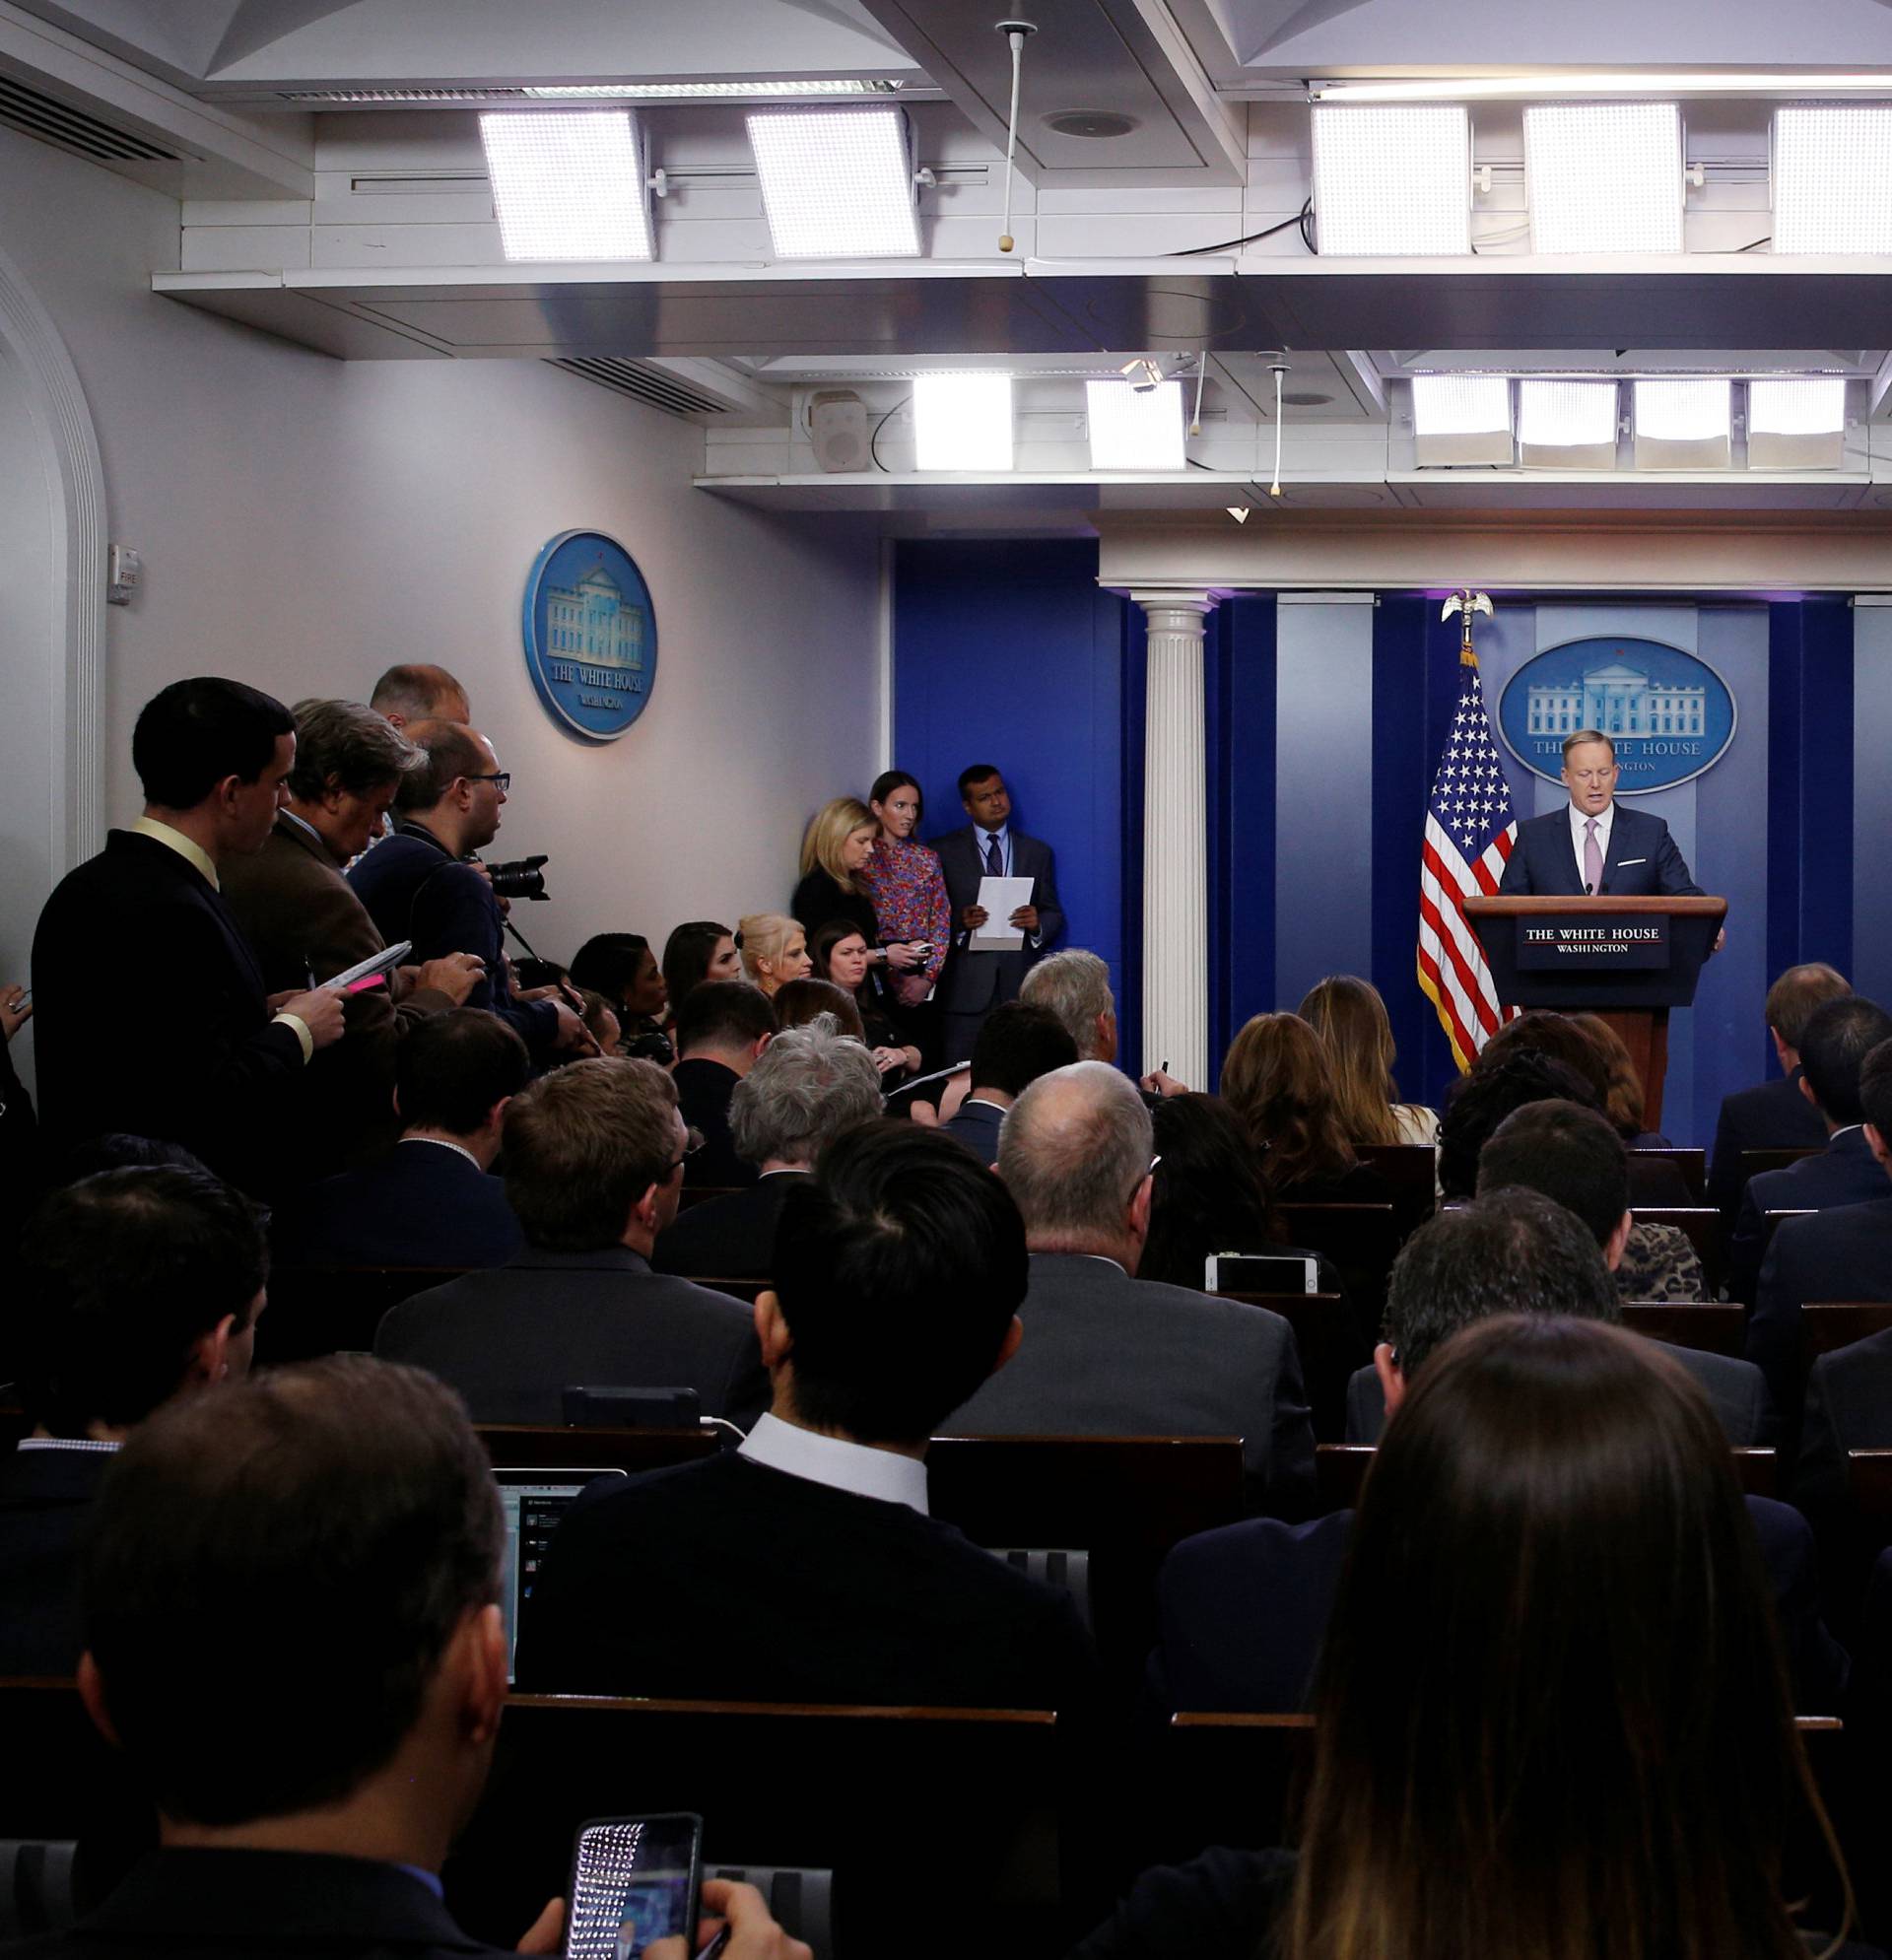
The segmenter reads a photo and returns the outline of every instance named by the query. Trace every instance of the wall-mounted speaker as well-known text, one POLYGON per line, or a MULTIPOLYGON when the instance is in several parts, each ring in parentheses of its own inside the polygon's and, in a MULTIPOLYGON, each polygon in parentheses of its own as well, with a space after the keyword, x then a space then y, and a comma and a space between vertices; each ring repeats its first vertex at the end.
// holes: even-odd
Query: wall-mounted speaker
POLYGON ((867 410, 863 400, 850 389, 815 393, 810 403, 809 430, 817 467, 828 473, 862 472, 870 467, 867 410))

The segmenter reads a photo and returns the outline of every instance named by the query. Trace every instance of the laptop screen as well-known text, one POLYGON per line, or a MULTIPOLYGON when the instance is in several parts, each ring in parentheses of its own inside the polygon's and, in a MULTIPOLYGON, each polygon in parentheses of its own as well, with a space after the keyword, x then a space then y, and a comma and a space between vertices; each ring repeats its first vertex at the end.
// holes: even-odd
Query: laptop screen
POLYGON ((502 1603, 507 1641, 508 1685, 514 1677, 513 1663, 522 1612, 527 1609, 547 1546, 565 1513, 589 1483, 601 1477, 623 1477, 623 1470, 557 1467, 545 1469, 496 1469, 495 1474, 501 1497, 505 1528, 502 1603))

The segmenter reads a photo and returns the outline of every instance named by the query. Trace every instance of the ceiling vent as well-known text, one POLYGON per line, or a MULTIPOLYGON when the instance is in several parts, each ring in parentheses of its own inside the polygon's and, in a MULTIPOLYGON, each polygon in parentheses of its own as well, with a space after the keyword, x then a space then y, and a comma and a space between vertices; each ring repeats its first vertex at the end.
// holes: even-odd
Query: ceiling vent
POLYGON ((0 75, 0 123, 41 141, 100 162, 180 162, 179 154, 111 126, 84 110, 29 87, 9 76, 0 75))
POLYGON ((660 369, 630 360, 606 357, 555 359, 548 364, 680 418, 700 414, 723 415, 730 405, 693 387, 660 369))

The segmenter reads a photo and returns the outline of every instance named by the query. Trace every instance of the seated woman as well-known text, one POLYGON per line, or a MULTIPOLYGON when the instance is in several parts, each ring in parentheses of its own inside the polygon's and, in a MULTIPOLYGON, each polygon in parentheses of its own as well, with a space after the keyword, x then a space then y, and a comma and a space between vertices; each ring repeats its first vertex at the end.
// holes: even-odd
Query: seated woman
MULTIPOLYGON (((1186 1092, 1157 1102, 1151 1112, 1157 1166, 1153 1177, 1149 1228, 1136 1277, 1203 1291, 1207 1260, 1217 1252, 1314 1257, 1289 1244, 1269 1200, 1257 1154, 1242 1122, 1218 1096, 1186 1092)), ((1336 1269, 1321 1261, 1318 1291, 1337 1294, 1343 1291, 1336 1269)))
POLYGON ((872 1051, 886 1091, 919 1071, 921 1060, 919 1048, 903 1040, 880 990, 880 978, 870 970, 868 945, 856 926, 836 917, 815 930, 809 941, 815 979, 833 982, 853 998, 863 1025, 865 1042, 872 1051))
POLYGON ((795 919, 776 912, 743 915, 733 939, 740 956, 745 978, 770 999, 787 982, 808 977, 811 970, 804 927, 795 919))
POLYGON ((1667 1138, 1644 1127, 1645 1086, 1627 1048, 1616 1030, 1598 1014, 1584 1011, 1569 1017, 1575 1026, 1590 1038, 1604 1059, 1608 1080, 1604 1113, 1630 1149, 1671 1149, 1667 1138))
POLYGON ((666 940, 661 965, 667 999, 667 1014, 672 1025, 685 997, 698 985, 708 981, 741 980, 742 969, 731 929, 715 921, 692 920, 675 926, 666 940))
POLYGON ((1440 1117, 1429 1108, 1401 1103, 1391 1071, 1397 1052, 1384 999, 1370 981, 1343 974, 1322 979, 1302 998, 1296 1013, 1316 1030, 1327 1054, 1337 1112, 1346 1137, 1356 1148, 1368 1145, 1436 1144, 1440 1117))
POLYGON ((779 1031, 811 1025, 822 1015, 831 1016, 836 1026, 832 1031, 865 1045, 865 1032, 857 1004, 851 995, 831 981, 805 977, 783 984, 774 999, 779 1031))
POLYGON ((938 978, 951 943, 951 912, 938 853, 915 839, 923 808, 917 779, 904 772, 890 769, 875 779, 867 802, 879 828, 873 850, 854 879, 872 898, 880 941, 888 949, 892 991, 900 1006, 911 1013, 925 1001, 938 978))
POLYGON ((1864 1959, 1871 1950, 1840 1943, 1853 1915, 1851 1884, 1794 1727, 1771 1588, 1723 1436, 1703 1392, 1676 1363, 1620 1329, 1587 1321, 1508 1316, 1464 1330, 1429 1361, 1392 1416, 1362 1497, 1315 1689, 1316 1731, 1297 1853, 1210 1851, 1186 1866, 1146 1873, 1109 1922, 1076 1949, 1078 1960, 1226 1953, 1294 1960, 1579 1960, 1600 1955, 1731 1960, 1864 1959), (1824 1940, 1797 1925, 1788 1900, 1814 1878, 1840 1933, 1824 1940), (1787 1870, 1788 1841, 1822 1849, 1816 1873, 1787 1870))
POLYGON ((574 986, 600 994, 610 1003, 621 1025, 617 1053, 652 1060, 668 1068, 675 1056, 662 1025, 667 1001, 666 982, 645 937, 635 933, 613 932, 594 935, 579 948, 569 971, 574 986))
POLYGON ((801 880, 796 886, 790 910, 809 934, 832 918, 843 918, 856 926, 873 951, 872 964, 885 965, 887 955, 878 948, 879 934, 872 898, 858 876, 872 853, 879 827, 871 812, 854 797, 842 797, 825 804, 810 821, 801 846, 801 880))
POLYGON ((1310 1025, 1295 1014, 1271 1013, 1253 1016, 1237 1035, 1223 1063, 1220 1092, 1263 1154, 1263 1179, 1274 1202, 1326 1203, 1389 1203, 1392 1193, 1385 1178, 1359 1162, 1342 1125, 1325 1049, 1310 1025))

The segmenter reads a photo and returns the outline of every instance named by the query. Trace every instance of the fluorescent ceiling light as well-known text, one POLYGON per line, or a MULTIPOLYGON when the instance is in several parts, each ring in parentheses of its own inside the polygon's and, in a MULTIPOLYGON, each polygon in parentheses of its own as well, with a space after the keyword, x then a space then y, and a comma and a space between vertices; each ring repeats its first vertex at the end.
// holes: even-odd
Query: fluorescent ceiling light
POLYGON ((846 109, 830 111, 761 111, 746 118, 775 252, 778 258, 830 258, 870 256, 918 256, 919 248, 913 167, 906 115, 898 109, 846 109))
POLYGON ((491 112, 479 117, 504 253, 507 260, 651 260, 653 237, 638 127, 631 111, 491 112))
POLYGON ((1512 434, 1511 387, 1506 376, 1463 374, 1415 374, 1411 380, 1416 463, 1420 467, 1459 465, 1509 465, 1515 460, 1512 434))
POLYGON ((634 83, 526 87, 522 94, 533 99, 593 99, 638 101, 669 101, 710 99, 795 99, 802 98, 882 97, 897 94, 907 85, 900 79, 790 79, 672 83, 634 83))
POLYGON ((1730 417, 1730 382, 1722 377, 1690 377, 1673 379, 1640 379, 1634 383, 1634 425, 1636 437, 1659 440, 1688 442, 1726 438, 1730 417))
POLYGON ((916 466, 922 470, 1001 471, 1013 468, 1013 417, 1011 375, 984 372, 924 374, 914 380, 916 466))
POLYGON ((1777 255, 1816 253, 1880 254, 1892 252, 1892 105, 1848 104, 1777 109, 1773 125, 1773 250, 1777 255))
POLYGON ((1700 96, 1748 96, 1851 94, 1892 95, 1892 72, 1796 73, 1764 71, 1627 73, 1569 71, 1520 76, 1315 84, 1311 94, 1318 102, 1413 102, 1510 100, 1700 96))
POLYGON ((1838 376, 1756 378, 1748 384, 1747 433, 1747 461, 1749 469, 1837 469, 1845 466, 1846 381, 1838 376))
POLYGON ((1540 253, 1679 252, 1683 245, 1683 151, 1680 109, 1674 102, 1538 104, 1524 110, 1523 124, 1530 232, 1533 250, 1540 253))
POLYGON ((1099 469, 1158 470, 1185 468, 1182 383, 1169 380, 1154 388, 1139 389, 1122 380, 1105 380, 1086 383, 1088 433, 1092 467, 1099 469))
POLYGON ((1617 390, 1614 382, 1526 378, 1520 382, 1519 417, 1519 459, 1524 466, 1563 469, 1612 469, 1616 462, 1617 390))
POLYGON ((1470 127, 1466 110, 1454 104, 1406 107, 1313 109, 1313 199, 1322 256, 1468 255, 1470 251, 1470 127))

